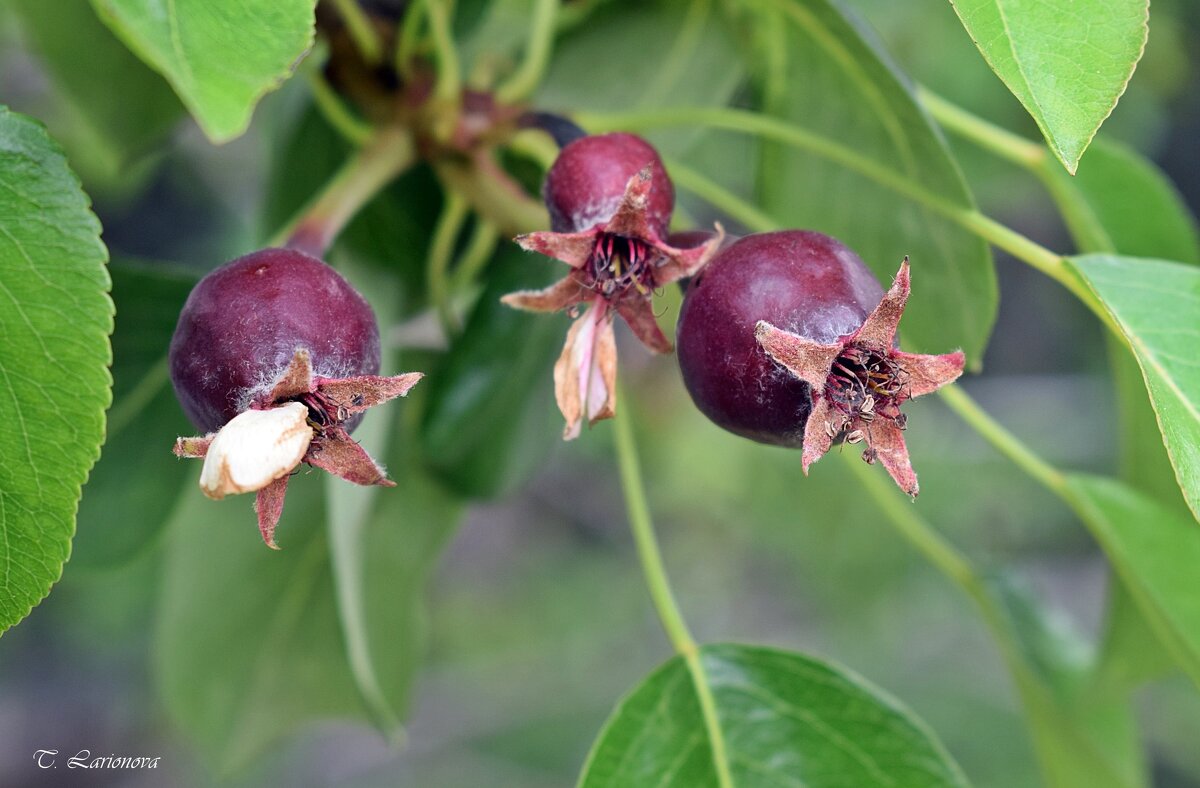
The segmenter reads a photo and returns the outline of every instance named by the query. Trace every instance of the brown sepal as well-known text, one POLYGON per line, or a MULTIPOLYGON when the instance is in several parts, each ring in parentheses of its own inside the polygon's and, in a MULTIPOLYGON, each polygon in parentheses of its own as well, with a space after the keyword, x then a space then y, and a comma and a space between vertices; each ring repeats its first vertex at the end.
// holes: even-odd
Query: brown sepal
POLYGON ((208 449, 214 437, 214 433, 201 437, 178 437, 173 448, 173 453, 180 458, 202 458, 206 457, 208 449))
POLYGON ((271 548, 276 550, 280 549, 274 540, 274 532, 282 513, 289 478, 286 474, 257 492, 254 506, 257 516, 260 533, 266 545, 271 548))
POLYGON ((321 435, 314 439, 303 461, 322 469, 354 484, 363 485, 395 486, 394 482, 386 478, 386 472, 341 426, 333 426, 325 429, 321 435))
POLYGON ((338 379, 316 378, 316 390, 327 397, 338 406, 340 412, 350 415, 363 412, 370 408, 398 397, 404 396, 423 378, 423 373, 406 373, 395 376, 358 376, 338 379))

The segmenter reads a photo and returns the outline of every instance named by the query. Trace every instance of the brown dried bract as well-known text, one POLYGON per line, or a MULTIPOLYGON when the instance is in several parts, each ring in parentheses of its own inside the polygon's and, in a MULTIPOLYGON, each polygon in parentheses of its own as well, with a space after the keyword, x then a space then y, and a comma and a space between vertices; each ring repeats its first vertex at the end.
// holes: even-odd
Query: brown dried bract
POLYGON ((964 358, 963 352, 935 355, 903 353, 895 348, 897 330, 910 292, 910 268, 906 257, 891 288, 857 331, 831 344, 818 343, 760 321, 756 327, 756 339, 769 356, 812 387, 812 408, 804 431, 802 465, 805 474, 839 438, 849 444, 866 443, 862 458, 870 464, 881 463, 901 489, 915 498, 920 490, 903 437, 908 418, 898 410, 903 402, 929 393, 957 379, 963 372, 964 358))

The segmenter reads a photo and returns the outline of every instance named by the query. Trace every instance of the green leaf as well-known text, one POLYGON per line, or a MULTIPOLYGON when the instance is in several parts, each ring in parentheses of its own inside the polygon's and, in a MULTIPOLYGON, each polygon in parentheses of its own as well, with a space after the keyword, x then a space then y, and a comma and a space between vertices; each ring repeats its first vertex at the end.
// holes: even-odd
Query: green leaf
POLYGON ((0 632, 14 625, 48 594, 69 554, 81 488, 99 454, 105 431, 104 412, 111 400, 110 346, 113 318, 106 250, 100 239, 100 225, 64 156, 39 123, 0 106, 0 405, 7 415, 7 428, 0 433, 0 632))
POLYGON ((1165 261, 1107 255, 1087 255, 1068 259, 1068 263, 1091 287, 1120 328, 1131 347, 1141 369, 1179 485, 1193 513, 1200 517, 1200 368, 1195 350, 1200 322, 1200 268, 1165 261))
MULTIPOLYGON (((711 685, 734 783, 741 787, 780 785, 916 788, 968 785, 965 778, 929 730, 896 701, 844 669, 802 655, 774 649, 739 645, 702 646, 699 659, 711 685)), ((678 656, 659 668, 621 702, 595 742, 580 780, 581 788, 644 786, 700 788, 718 785, 706 730, 686 662, 678 656)))
POLYGON ((226 142, 242 134, 248 127, 253 109, 259 99, 289 77, 295 65, 312 45, 314 34, 314 0, 241 0, 235 3, 206 0, 91 0, 94 7, 106 24, 142 59, 165 77, 208 136, 215 143, 226 142))
POLYGON ((72 563, 93 567, 110 566, 126 562, 155 542, 185 481, 195 474, 192 464, 178 461, 170 454, 174 437, 194 433, 175 398, 167 367, 167 350, 183 304, 196 280, 196 275, 167 266, 120 262, 112 264, 113 298, 118 308, 113 342, 113 406, 108 415, 108 433, 102 457, 93 470, 80 505, 72 563))
POLYGON ((1051 195, 1063 216, 1079 251, 1090 253, 1116 253, 1200 264, 1200 242, 1195 221, 1175 187, 1155 165, 1133 150, 1117 143, 1101 139, 1095 142, 1083 159, 1078 175, 1071 177, 1058 168, 1046 168, 1044 172, 1051 195))
POLYGON ((1195 523, 1177 515, 1154 500, 1116 481, 1083 475, 1068 476, 1068 489, 1081 515, 1099 542, 1150 626, 1193 680, 1200 686, 1200 599, 1195 592, 1196 567, 1200 565, 1200 530, 1195 523))
POLYGON ((552 64, 538 91, 537 106, 565 110, 627 111, 635 108, 669 105, 690 106, 725 103, 746 76, 734 42, 710 0, 650 4, 616 5, 598 10, 586 25, 563 36, 557 44, 552 64))
POLYGON ((1051 149, 1069 172, 1074 173, 1083 153, 1125 89, 1142 54, 1148 35, 1149 0, 1050 0, 1046 2, 1028 2, 1024 0, 950 0, 960 19, 990 66, 1036 121, 1051 149))
POLYGON ((166 134, 182 114, 182 107, 168 86, 125 47, 98 19, 88 0, 15 0, 13 5, 28 35, 60 92, 74 106, 106 150, 114 168, 126 168, 139 155, 145 153, 166 134))
POLYGON ((561 419, 554 404, 552 369, 570 325, 565 316, 524 313, 499 302, 504 293, 548 285, 563 274, 562 265, 524 252, 507 243, 488 267, 487 284, 462 333, 428 378, 428 405, 421 427, 423 456, 438 478, 460 494, 476 498, 491 498, 508 491, 531 474, 561 437, 561 419))
MULTIPOLYGON (((277 536, 282 551, 267 550, 257 532, 251 496, 234 496, 220 503, 205 499, 191 483, 170 525, 164 565, 164 587, 155 636, 156 672, 167 710, 184 731, 198 742, 219 771, 230 773, 242 770, 277 740, 321 719, 339 717, 379 723, 378 710, 368 705, 351 663, 335 580, 326 517, 330 501, 322 473, 301 473, 292 479, 277 536)), ((403 710, 423 647, 425 626, 421 594, 432 563, 459 518, 459 507, 426 478, 403 449, 408 443, 402 429, 393 436, 387 464, 398 486, 376 495, 356 537, 361 547, 357 602, 369 642, 361 643, 390 709, 403 710)), ((367 417, 402 425, 413 403, 403 400, 383 406, 367 417)))
POLYGON ((1002 612, 1015 639, 1013 653, 1007 653, 1005 642, 1000 643, 1029 721, 1031 739, 1047 784, 1062 788, 1128 788, 1145 784, 1143 764, 1132 707, 1124 690, 1097 692, 1096 688, 1086 687, 1093 654, 1087 644, 1060 621, 1056 620, 1011 575, 990 576, 985 588, 1002 612))
MULTIPOLYGON (((905 254, 912 258, 913 291, 903 325, 906 341, 922 352, 942 352, 961 346, 972 365, 978 366, 995 318, 998 298, 993 265, 988 246, 970 233, 876 183, 811 153, 766 144, 760 171, 761 207, 784 226, 811 228, 839 237, 859 254, 885 284, 892 280, 905 254)), ((773 1, 767 4, 777 13, 751 18, 750 25, 781 26, 785 36, 783 77, 772 78, 782 67, 773 61, 760 66, 760 81, 784 86, 768 109, 794 125, 849 146, 860 155, 925 187, 950 203, 973 208, 973 200, 945 143, 910 93, 907 83, 868 36, 827 0, 773 1)))

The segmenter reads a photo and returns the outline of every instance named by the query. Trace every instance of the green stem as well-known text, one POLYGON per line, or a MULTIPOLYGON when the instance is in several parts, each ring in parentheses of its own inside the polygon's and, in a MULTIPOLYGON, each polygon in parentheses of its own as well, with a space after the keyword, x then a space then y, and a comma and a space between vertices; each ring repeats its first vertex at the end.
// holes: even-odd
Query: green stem
POLYGON ((996 421, 984 410, 959 386, 948 386, 939 390, 940 398, 961 418, 1002 454, 1054 494, 1063 497, 1067 490, 1065 476, 1037 455, 1002 425, 996 421))
POLYGON ((448 192, 430 244, 427 265, 427 274, 431 299, 434 304, 444 331, 450 338, 458 333, 459 326, 450 304, 449 268, 456 242, 469 213, 467 201, 458 193, 448 192))
POLYGON ((122 396, 120 400, 114 403, 107 415, 107 442, 112 440, 139 416, 142 412, 167 385, 169 381, 168 357, 164 355, 149 367, 137 383, 122 396))
POLYGON ((696 171, 673 159, 664 159, 664 163, 674 183, 704 200, 755 232, 766 232, 777 229, 779 225, 775 220, 752 205, 696 171))
POLYGON ((532 198, 486 153, 480 153, 471 159, 462 161, 445 158, 433 163, 446 191, 457 192, 467 199, 475 211, 492 223, 505 235, 533 232, 549 227, 549 217, 544 205, 532 198))
POLYGON ((493 254, 500 236, 496 226, 482 217, 477 217, 474 228, 463 253, 457 263, 451 279, 450 288, 452 293, 461 292, 475 281, 493 254))
POLYGON ((905 176, 883 164, 859 154, 851 148, 785 122, 749 111, 718 107, 685 107, 614 114, 580 114, 576 119, 585 127, 595 131, 626 129, 642 130, 683 125, 702 125, 755 135, 807 151, 838 164, 904 196, 961 226, 1030 265, 1061 284, 1070 291, 1119 335, 1119 330, 1091 290, 1072 271, 1061 256, 980 213, 975 209, 945 198, 915 183, 905 176))
POLYGON ((413 2, 408 7, 398 34, 398 42, 396 46, 394 68, 397 74, 402 78, 409 78, 412 59, 416 51, 423 23, 427 15, 425 2, 413 2))
POLYGON ((347 31, 365 62, 373 66, 383 62, 383 45, 369 17, 359 5, 357 0, 333 0, 333 4, 346 25, 347 31))
POLYGON ((733 783, 727 754, 714 700, 698 647, 689 630, 672 592, 655 534, 645 493, 627 401, 615 414, 615 437, 617 460, 631 528, 646 582, 660 621, 676 652, 684 658, 693 680, 710 743, 713 762, 721 788, 732 788, 733 783))
POLYGON ((560 5, 560 0, 537 0, 534 10, 529 40, 524 59, 517 71, 495 91, 497 101, 504 104, 512 104, 528 98, 540 84, 549 61, 556 28, 556 20, 560 5))
POLYGON ((449 9, 446 0, 425 0, 424 5, 428 16, 437 62, 438 76, 434 94, 439 103, 457 104, 461 93, 461 74, 459 62, 451 30, 449 9))
POLYGON ((946 129, 974 141, 984 148, 999 156, 1027 168, 1038 168, 1049 158, 1043 146, 980 118, 936 95, 920 85, 917 89, 917 98, 929 111, 932 116, 946 129))
POLYGON ((271 240, 270 245, 284 245, 321 258, 344 227, 366 203, 415 161, 415 150, 407 130, 389 128, 380 130, 371 140, 353 155, 299 214, 271 240))
POLYGON ((314 69, 306 69, 304 74, 317 109, 334 130, 350 143, 358 148, 369 141, 373 133, 373 127, 360 119, 349 109, 320 73, 314 69))

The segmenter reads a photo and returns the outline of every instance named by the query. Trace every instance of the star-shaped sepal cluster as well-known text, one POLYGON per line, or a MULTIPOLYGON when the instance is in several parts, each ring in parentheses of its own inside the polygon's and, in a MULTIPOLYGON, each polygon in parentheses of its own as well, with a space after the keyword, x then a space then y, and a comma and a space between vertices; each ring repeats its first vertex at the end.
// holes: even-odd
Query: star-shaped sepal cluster
POLYGON ((815 342, 762 321, 756 325, 756 339, 767 354, 812 387, 812 408, 804 429, 802 466, 805 473, 840 439, 849 444, 865 443, 863 458, 870 464, 879 461, 902 490, 915 498, 919 489, 903 436, 908 422, 900 407, 906 400, 928 394, 957 379, 963 372, 964 358, 963 352, 935 355, 905 353, 896 349, 896 332, 910 292, 910 268, 906 256, 889 291, 857 331, 831 344, 815 342))
POLYGON ((257 492, 255 507, 261 534, 267 546, 277 549, 273 534, 282 512, 289 476, 301 462, 320 468, 358 485, 394 486, 383 468, 348 434, 347 422, 374 406, 406 394, 422 378, 422 373, 407 373, 395 376, 362 375, 343 378, 327 378, 314 375, 309 351, 299 347, 288 366, 268 392, 254 399, 249 408, 214 433, 199 437, 179 437, 173 449, 176 456, 205 459, 200 479, 201 490, 209 497, 218 500, 229 494, 257 492))
POLYGON ((566 263, 571 269, 564 278, 544 289, 514 292, 503 297, 503 302, 519 309, 542 312, 566 311, 575 316, 586 303, 586 311, 574 321, 554 371, 557 403, 566 421, 564 439, 578 437, 585 416, 590 425, 615 413, 616 354, 612 323, 614 312, 622 317, 642 343, 656 353, 669 353, 673 346, 658 326, 651 296, 665 285, 697 273, 719 249, 725 234, 719 223, 713 236, 697 247, 677 248, 666 243, 648 208, 652 171, 649 165, 630 178, 616 212, 608 221, 581 232, 534 232, 514 239, 526 250, 538 252, 566 263))

